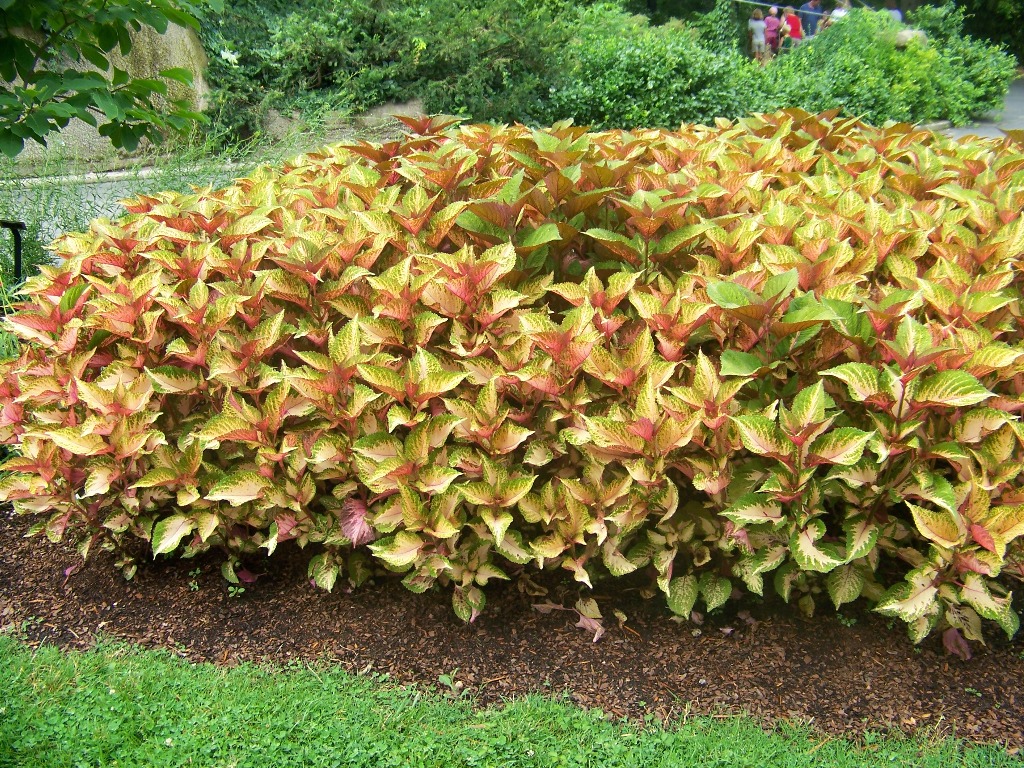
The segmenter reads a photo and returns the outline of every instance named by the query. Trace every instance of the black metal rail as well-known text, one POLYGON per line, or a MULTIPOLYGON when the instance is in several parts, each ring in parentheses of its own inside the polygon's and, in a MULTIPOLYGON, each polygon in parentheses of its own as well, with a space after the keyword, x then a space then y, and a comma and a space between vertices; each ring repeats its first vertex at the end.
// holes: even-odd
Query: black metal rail
POLYGON ((0 226, 11 231, 14 243, 14 278, 15 284, 20 283, 22 279, 22 234, 26 228, 26 224, 24 222, 8 220, 0 220, 0 226))

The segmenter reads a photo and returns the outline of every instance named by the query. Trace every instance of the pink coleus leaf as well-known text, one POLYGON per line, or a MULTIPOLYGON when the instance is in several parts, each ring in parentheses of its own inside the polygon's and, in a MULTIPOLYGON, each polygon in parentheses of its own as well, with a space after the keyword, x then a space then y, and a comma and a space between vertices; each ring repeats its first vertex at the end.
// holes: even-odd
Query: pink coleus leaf
POLYGON ((990 532, 984 527, 975 523, 970 526, 970 533, 975 542, 985 549, 991 552, 995 552, 995 542, 990 532))
POLYGON ((340 521, 343 534, 350 539, 354 547, 369 543, 375 540, 377 534, 367 521, 367 506, 364 500, 356 498, 349 498, 344 502, 340 521))
POLYGON ((972 657, 971 650, 969 644, 963 637, 958 629, 954 628, 949 628, 942 635, 943 644, 947 652, 960 658, 965 661, 969 661, 972 657))

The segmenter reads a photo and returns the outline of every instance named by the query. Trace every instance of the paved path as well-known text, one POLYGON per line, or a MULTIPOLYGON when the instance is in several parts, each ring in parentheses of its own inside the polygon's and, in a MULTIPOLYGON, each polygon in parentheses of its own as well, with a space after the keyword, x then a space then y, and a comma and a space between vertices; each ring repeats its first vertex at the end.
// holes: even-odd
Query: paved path
POLYGON ((942 132, 955 137, 961 137, 971 135, 987 137, 1000 138, 1004 136, 1002 130, 1024 130, 1024 79, 1018 79, 1011 84, 1004 109, 1001 113, 994 115, 992 120, 983 120, 969 126, 947 129, 942 132))

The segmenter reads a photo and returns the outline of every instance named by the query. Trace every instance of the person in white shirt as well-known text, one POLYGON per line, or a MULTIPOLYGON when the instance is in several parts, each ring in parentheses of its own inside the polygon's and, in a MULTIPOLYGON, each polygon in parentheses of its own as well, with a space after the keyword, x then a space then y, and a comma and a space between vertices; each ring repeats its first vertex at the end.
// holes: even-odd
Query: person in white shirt
POLYGON ((893 19, 899 23, 903 23, 903 16, 901 11, 896 4, 896 0, 886 0, 886 9, 893 19))

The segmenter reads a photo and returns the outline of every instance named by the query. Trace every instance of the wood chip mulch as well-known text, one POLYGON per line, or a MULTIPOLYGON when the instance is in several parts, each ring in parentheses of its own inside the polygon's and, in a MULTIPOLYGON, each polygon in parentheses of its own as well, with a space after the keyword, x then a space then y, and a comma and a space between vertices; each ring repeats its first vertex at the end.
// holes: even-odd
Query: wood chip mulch
POLYGON ((88 649, 100 635, 171 650, 190 660, 216 663, 317 661, 338 664, 355 673, 388 673, 395 681, 447 689, 438 679, 445 674, 483 706, 534 692, 562 695, 584 707, 596 707, 618 717, 672 719, 690 715, 746 713, 768 726, 785 721, 808 723, 826 736, 919 731, 1005 745, 1014 754, 1024 747, 1024 631, 1010 642, 995 629, 969 662, 947 654, 937 636, 914 648, 900 626, 860 608, 844 607, 842 621, 829 605, 811 620, 781 602, 750 597, 732 601, 698 625, 674 621, 660 599, 644 600, 640 588, 598 584, 595 596, 605 618, 605 635, 598 641, 577 626, 574 611, 539 612, 533 605, 549 601, 571 607, 580 595, 575 585, 556 574, 538 580, 548 593, 533 597, 516 582, 487 586, 488 609, 470 626, 455 618, 446 589, 416 596, 388 578, 347 593, 338 587, 331 595, 311 586, 304 571, 309 554, 283 548, 262 563, 263 574, 240 595, 230 596, 215 555, 195 560, 158 561, 141 566, 133 582, 125 581, 102 552, 68 577, 64 573, 81 561, 70 548, 21 537, 26 523, 0 511, 0 628, 19 633, 31 645, 46 643, 70 649, 88 649))

